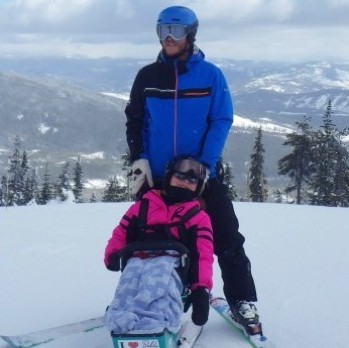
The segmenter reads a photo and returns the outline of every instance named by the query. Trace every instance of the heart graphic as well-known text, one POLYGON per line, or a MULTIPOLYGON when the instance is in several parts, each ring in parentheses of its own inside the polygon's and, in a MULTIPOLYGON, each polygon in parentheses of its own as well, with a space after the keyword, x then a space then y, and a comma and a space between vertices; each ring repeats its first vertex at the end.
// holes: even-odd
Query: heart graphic
POLYGON ((140 345, 136 342, 129 342, 128 345, 130 348, 136 348, 140 345))

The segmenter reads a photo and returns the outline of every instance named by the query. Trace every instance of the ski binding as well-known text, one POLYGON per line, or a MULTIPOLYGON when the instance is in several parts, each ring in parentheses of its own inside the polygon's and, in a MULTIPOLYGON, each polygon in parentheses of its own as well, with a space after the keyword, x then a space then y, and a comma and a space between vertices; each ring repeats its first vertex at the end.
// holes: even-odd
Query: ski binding
POLYGON ((248 334, 243 326, 237 322, 232 318, 230 308, 225 298, 219 297, 212 297, 210 300, 210 304, 212 308, 230 324, 230 326, 234 331, 239 333, 252 347, 257 348, 267 348, 272 347, 267 337, 262 334, 258 334, 252 335, 248 334))

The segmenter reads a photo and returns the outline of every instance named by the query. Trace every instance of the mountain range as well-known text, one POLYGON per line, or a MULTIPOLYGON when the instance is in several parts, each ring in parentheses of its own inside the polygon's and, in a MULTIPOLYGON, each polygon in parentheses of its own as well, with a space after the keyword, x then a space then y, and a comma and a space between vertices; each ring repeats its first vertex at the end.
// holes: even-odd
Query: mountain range
MULTIPOLYGON (((0 58, 0 174, 5 173, 13 139, 17 134, 23 138, 23 146, 28 152, 31 165, 40 169, 48 162, 53 175, 57 175, 63 162, 76 160, 80 156, 83 166, 85 179, 90 182, 103 181, 114 175, 124 175, 121 157, 126 151, 124 110, 133 80, 138 70, 150 61, 117 59, 49 58, 0 58)), ((291 150, 282 145, 288 132, 295 131, 295 122, 300 121, 303 116, 310 116, 312 125, 317 128, 321 123, 328 101, 332 101, 334 123, 341 129, 349 125, 349 63, 321 62, 310 62, 299 64, 224 60, 214 61, 224 72, 233 97, 235 121, 224 150, 223 159, 232 163, 237 188, 242 192, 246 189, 246 173, 257 129, 262 126, 265 151, 265 171, 270 187, 285 185, 286 179, 277 176, 277 161, 291 150)))

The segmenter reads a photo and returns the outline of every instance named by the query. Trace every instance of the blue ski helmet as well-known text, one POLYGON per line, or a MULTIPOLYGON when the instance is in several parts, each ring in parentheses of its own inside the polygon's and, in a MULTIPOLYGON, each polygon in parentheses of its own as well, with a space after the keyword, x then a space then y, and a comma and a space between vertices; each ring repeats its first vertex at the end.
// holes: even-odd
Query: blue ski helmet
POLYGON ((196 14, 190 9, 186 7, 182 6, 171 6, 161 11, 158 17, 156 30, 159 36, 159 29, 161 25, 165 24, 180 25, 185 27, 187 37, 190 43, 192 43, 195 41, 195 37, 197 32, 199 23, 196 14))

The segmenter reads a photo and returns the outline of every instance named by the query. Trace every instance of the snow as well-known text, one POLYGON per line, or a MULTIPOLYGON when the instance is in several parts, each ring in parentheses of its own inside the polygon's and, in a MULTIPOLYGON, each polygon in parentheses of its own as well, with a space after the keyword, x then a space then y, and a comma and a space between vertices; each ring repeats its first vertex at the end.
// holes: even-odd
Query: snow
MULTIPOLYGON (((48 126, 44 123, 40 123, 39 127, 38 128, 38 129, 41 134, 45 134, 52 129, 48 126)), ((58 132, 58 128, 54 127, 53 129, 52 127, 53 132, 55 133, 58 132)))
POLYGON ((108 96, 109 96, 119 99, 126 101, 130 100, 129 99, 129 93, 121 93, 105 92, 101 92, 101 94, 108 96))
POLYGON ((89 179, 84 183, 84 187, 90 189, 101 189, 105 188, 108 182, 107 180, 97 179, 89 179))
MULTIPOLYGON (((349 321, 347 313, 349 306, 349 259, 348 255, 349 235, 349 209, 262 203, 240 203, 233 203, 240 221, 241 231, 246 237, 245 249, 251 260, 259 297, 258 307, 266 334, 278 348, 344 348, 349 346, 349 321)), ((119 275, 104 268, 103 261, 104 248, 112 230, 131 203, 96 203, 92 204, 54 204, 46 206, 35 206, 0 208, 0 334, 19 334, 65 324, 102 315, 112 298, 119 275)), ((219 347, 250 347, 247 343, 230 331, 227 324, 212 310, 209 320, 199 341, 199 347, 211 347, 219 343, 219 347)), ((103 328, 87 333, 68 336, 42 345, 43 348, 84 348, 113 347, 108 332, 103 328)), ((223 295, 219 267, 215 264, 214 287, 214 295, 223 295)), ((0 348, 7 347, 5 343, 0 342, 0 348)))
POLYGON ((80 154, 81 157, 88 160, 94 160, 99 159, 103 160, 105 157, 105 153, 102 151, 98 151, 100 152, 96 152, 89 154, 80 154))
POLYGON ((267 122, 268 118, 261 118, 261 122, 257 122, 253 121, 250 119, 236 115, 234 115, 234 127, 240 128, 251 129, 257 129, 261 128, 263 131, 284 134, 291 133, 294 131, 290 128, 284 127, 283 126, 279 126, 270 122, 267 122))
POLYGON ((347 90, 349 86, 349 72, 340 68, 336 68, 327 62, 321 62, 314 64, 307 64, 301 67, 295 68, 291 68, 290 72, 276 73, 262 76, 254 79, 245 86, 253 90, 254 88, 274 91, 278 93, 292 93, 296 94, 309 91, 309 80, 313 83, 317 89, 340 89, 347 90))
POLYGON ((39 126, 39 129, 40 133, 44 134, 48 132, 50 129, 51 128, 47 126, 43 123, 42 122, 39 126))

